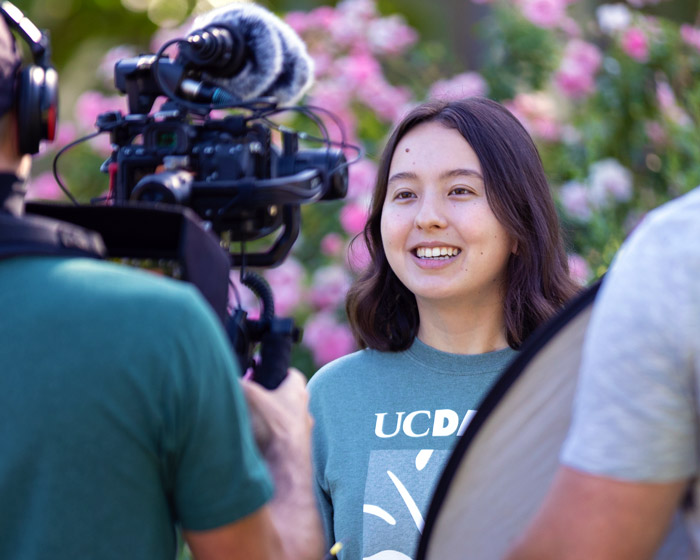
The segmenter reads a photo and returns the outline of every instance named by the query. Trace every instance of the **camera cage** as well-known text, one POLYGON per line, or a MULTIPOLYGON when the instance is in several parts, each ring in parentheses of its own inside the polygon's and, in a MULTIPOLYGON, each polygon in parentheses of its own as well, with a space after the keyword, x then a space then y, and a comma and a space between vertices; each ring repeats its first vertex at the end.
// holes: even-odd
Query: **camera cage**
POLYGON ((115 87, 127 96, 129 112, 111 111, 97 116, 97 132, 61 148, 54 159, 54 175, 59 185, 74 204, 78 203, 58 176, 57 163, 62 154, 76 144, 102 133, 109 133, 113 151, 100 169, 109 174, 109 193, 103 204, 83 209, 36 204, 29 209, 35 213, 78 223, 102 234, 111 256, 174 259, 184 272, 183 279, 195 283, 222 319, 243 372, 252 368, 254 378, 269 389, 277 386, 287 373, 292 343, 300 340, 301 332, 291 319, 275 317, 272 292, 263 278, 245 268, 277 266, 286 258, 300 232, 301 204, 344 198, 348 189, 348 166, 361 157, 362 149, 347 143, 339 118, 323 108, 306 106, 279 107, 274 97, 242 101, 211 83, 210 67, 204 67, 183 38, 166 42, 155 55, 147 54, 118 61, 115 66, 115 87), (240 306, 228 314, 229 268, 241 268, 241 281, 257 295, 262 304, 260 320, 251 320, 240 306), (319 138, 275 125, 269 118, 284 111, 296 111, 310 118, 322 132, 319 138), (280 231, 266 252, 244 253, 245 245, 280 231), (336 123, 343 137, 340 142, 331 141, 319 113, 323 113, 336 123), (325 144, 326 148, 299 150, 299 138, 325 144), (172 59, 164 53, 173 44, 181 46, 179 57, 172 59), (281 132, 281 147, 272 144, 272 128, 281 132), (357 152, 357 158, 348 163, 343 152, 346 148, 357 152), (167 99, 157 111, 151 112, 156 101, 163 96, 167 99), (240 242, 241 252, 232 252, 230 242, 240 242), (229 109, 236 112, 219 118, 218 111, 229 109), (259 360, 252 357, 259 346, 259 360), (129 222, 130 233, 122 226, 129 222))

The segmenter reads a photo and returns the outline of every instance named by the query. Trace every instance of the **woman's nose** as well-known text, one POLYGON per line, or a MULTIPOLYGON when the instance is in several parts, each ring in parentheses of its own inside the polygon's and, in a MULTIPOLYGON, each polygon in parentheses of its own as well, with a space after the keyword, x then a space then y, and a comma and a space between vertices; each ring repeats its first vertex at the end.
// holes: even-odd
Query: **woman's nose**
POLYGON ((439 229, 447 226, 447 221, 445 215, 443 206, 440 201, 435 199, 435 197, 425 197, 420 202, 415 218, 415 224, 417 228, 425 230, 437 228, 439 229))

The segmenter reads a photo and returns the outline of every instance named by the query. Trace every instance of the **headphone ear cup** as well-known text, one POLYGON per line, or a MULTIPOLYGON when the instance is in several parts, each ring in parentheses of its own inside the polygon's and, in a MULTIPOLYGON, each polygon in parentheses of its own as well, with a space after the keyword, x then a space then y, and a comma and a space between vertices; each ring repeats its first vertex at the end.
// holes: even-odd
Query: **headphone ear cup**
POLYGON ((39 66, 32 65, 21 70, 18 77, 16 95, 18 144, 21 154, 36 154, 39 150, 41 140, 54 140, 56 129, 58 97, 58 83, 56 71, 52 68, 45 69, 39 66))
POLYGON ((36 69, 41 73, 41 69, 34 66, 30 66, 21 70, 18 77, 16 94, 17 122, 17 130, 19 151, 23 154, 34 154, 38 152, 41 133, 41 113, 40 109, 41 97, 41 83, 37 83, 36 69))

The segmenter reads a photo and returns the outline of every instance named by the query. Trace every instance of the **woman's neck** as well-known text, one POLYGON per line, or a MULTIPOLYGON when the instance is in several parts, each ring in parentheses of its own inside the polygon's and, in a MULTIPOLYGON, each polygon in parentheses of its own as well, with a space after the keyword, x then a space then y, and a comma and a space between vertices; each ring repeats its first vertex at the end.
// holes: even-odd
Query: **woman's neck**
POLYGON ((502 349, 508 346, 506 335, 502 300, 491 302, 481 302, 476 305, 455 306, 453 302, 443 304, 432 302, 418 301, 420 321, 418 338, 427 345, 445 352, 460 354, 480 354, 502 349))

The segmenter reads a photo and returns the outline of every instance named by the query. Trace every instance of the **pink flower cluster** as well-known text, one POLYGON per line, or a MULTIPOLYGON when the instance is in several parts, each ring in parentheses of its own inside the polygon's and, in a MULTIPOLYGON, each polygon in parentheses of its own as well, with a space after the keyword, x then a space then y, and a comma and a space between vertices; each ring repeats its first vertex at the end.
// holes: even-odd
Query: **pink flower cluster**
POLYGON ((573 281, 582 286, 586 285, 591 277, 591 271, 589 266, 585 259, 581 255, 575 254, 568 254, 568 260, 569 274, 573 281))
POLYGON ((403 16, 396 14, 385 17, 380 15, 373 0, 342 0, 336 7, 322 6, 307 12, 289 12, 284 20, 313 47, 315 40, 335 48, 354 50, 368 50, 377 55, 399 55, 416 43, 418 39, 416 31, 405 23, 403 16))
POLYGON ((520 0, 519 2, 521 11, 526 18, 534 24, 540 27, 547 28, 553 28, 559 26, 566 17, 567 0, 520 0))
POLYGON ((554 79, 556 85, 564 94, 573 99, 580 99, 593 92, 595 85, 595 75, 600 67, 602 59, 601 53, 595 45, 579 39, 573 39, 568 42, 559 67, 555 74, 554 79))
POLYGON ((681 126, 689 126, 692 122, 692 120, 686 111, 679 105, 672 87, 662 75, 657 77, 656 93, 657 101, 663 115, 671 121, 681 126))
POLYGON ((312 281, 310 298, 311 302, 317 309, 326 310, 334 310, 342 305, 351 283, 351 279, 346 269, 338 265, 331 265, 319 268, 314 273, 312 281))
POLYGON ((621 47, 626 54, 638 62, 646 62, 649 57, 649 41, 646 34, 639 27, 629 27, 623 33, 621 39, 621 47))
POLYGON ((611 200, 621 202, 626 202, 631 198, 633 187, 633 179, 631 171, 622 165, 615 158, 606 158, 592 164, 589 169, 589 198, 592 204, 597 207, 602 207, 607 205, 611 200))
MULTIPOLYGON (((77 99, 74 110, 77 123, 82 132, 87 133, 97 132, 95 124, 99 115, 106 112, 115 111, 120 111, 127 113, 126 97, 120 95, 106 96, 99 92, 90 90, 85 92, 77 99)), ((108 134, 102 134, 90 141, 93 148, 102 155, 108 155, 111 151, 110 140, 108 134)))
POLYGON ((305 325, 302 343, 310 349, 316 364, 323 365, 333 360, 352 352, 355 348, 353 336, 348 326, 337 321, 332 313, 322 311, 312 316, 305 325))
POLYGON ((286 21, 305 41, 316 66, 316 83, 310 93, 310 103, 327 108, 340 117, 351 141, 356 141, 356 119, 351 107, 358 102, 371 110, 384 122, 393 123, 403 114, 411 102, 412 96, 408 88, 391 85, 386 78, 379 60, 383 57, 394 57, 402 54, 417 42, 418 36, 414 29, 407 25, 403 17, 397 14, 384 17, 380 15, 373 0, 342 0, 336 7, 322 6, 308 12, 292 12, 286 15, 286 21))
POLYGON ((275 310, 276 314, 283 317, 291 315, 294 311, 303 301, 303 283, 305 275, 305 270, 301 263, 294 257, 287 257, 283 263, 278 267, 266 270, 264 275, 273 291, 275 300, 275 310))
POLYGON ((435 81, 431 87, 428 94, 429 98, 451 101, 469 97, 481 97, 487 94, 489 89, 486 81, 478 72, 469 72, 456 75, 449 79, 435 81))
POLYGON ((26 198, 29 200, 35 199, 54 200, 60 199, 62 196, 62 192, 55 180, 52 172, 46 172, 38 176, 32 177, 28 183, 26 198))
POLYGON ((510 102, 505 106, 517 117, 532 136, 547 141, 556 141, 560 139, 562 132, 557 112, 556 100, 547 92, 535 92, 533 93, 520 93, 510 102))
POLYGON ((602 209, 613 203, 626 202, 630 200, 633 194, 633 179, 631 171, 622 165, 614 158, 607 158, 594 163, 590 166, 588 178, 583 182, 571 181, 562 185, 559 191, 559 198, 566 213, 573 218, 584 222, 590 219, 594 210, 602 209))
POLYGON ((687 24, 683 24, 680 28, 680 35, 682 40, 687 44, 693 47, 700 52, 700 28, 694 27, 687 24))

